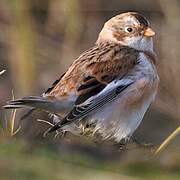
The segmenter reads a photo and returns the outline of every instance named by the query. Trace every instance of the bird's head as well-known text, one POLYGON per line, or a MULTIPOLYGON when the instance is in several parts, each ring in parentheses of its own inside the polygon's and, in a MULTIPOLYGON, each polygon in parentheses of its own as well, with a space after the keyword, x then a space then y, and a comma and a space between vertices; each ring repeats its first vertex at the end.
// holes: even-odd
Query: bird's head
POLYGON ((123 13, 112 18, 106 22, 102 30, 99 35, 99 37, 97 41, 97 43, 102 42, 112 42, 121 44, 142 51, 153 51, 153 43, 152 38, 155 34, 156 33, 152 30, 148 21, 144 16, 136 12, 126 12, 128 13, 123 13))

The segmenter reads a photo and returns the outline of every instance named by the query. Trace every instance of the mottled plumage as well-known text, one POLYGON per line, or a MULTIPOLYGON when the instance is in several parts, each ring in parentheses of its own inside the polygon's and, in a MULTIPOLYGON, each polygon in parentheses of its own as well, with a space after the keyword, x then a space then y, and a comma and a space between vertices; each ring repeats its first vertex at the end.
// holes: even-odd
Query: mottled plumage
POLYGON ((119 45, 120 44, 105 42, 103 42, 98 44, 86 51, 73 63, 65 74, 52 90, 45 95, 49 97, 53 96, 57 97, 55 98, 68 96, 73 94, 80 95, 90 91, 91 89, 96 87, 97 84, 92 84, 92 82, 98 81, 101 85, 106 85, 118 76, 121 77, 127 73, 137 62, 138 51, 134 49, 119 45), (81 87, 91 83, 92 85, 82 89, 81 87), (88 80, 85 78, 92 77, 88 80))
POLYGON ((149 23, 145 17, 135 12, 128 12, 116 16, 107 21, 99 35, 98 39, 95 45, 80 55, 63 75, 44 93, 42 97, 27 97, 17 100, 10 101, 4 108, 19 108, 27 106, 47 111, 54 115, 55 121, 59 121, 47 132, 52 132, 58 129, 65 131, 69 131, 75 134, 84 134, 85 130, 90 128, 93 134, 97 134, 106 139, 113 139, 118 142, 122 140, 130 137, 139 125, 144 115, 156 94, 159 81, 155 66, 156 56, 153 49, 152 37, 156 33, 149 27, 149 23))

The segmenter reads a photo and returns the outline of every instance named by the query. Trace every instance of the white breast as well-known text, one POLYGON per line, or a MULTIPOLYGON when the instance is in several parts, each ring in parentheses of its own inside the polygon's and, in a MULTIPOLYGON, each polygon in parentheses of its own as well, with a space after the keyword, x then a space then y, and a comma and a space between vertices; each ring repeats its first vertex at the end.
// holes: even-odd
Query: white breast
POLYGON ((153 100, 156 94, 158 81, 158 78, 155 67, 147 58, 143 53, 139 53, 139 64, 125 77, 126 79, 135 80, 135 83, 129 87, 122 93, 120 97, 111 103, 108 104, 101 109, 90 118, 90 123, 96 122, 95 130, 99 133, 105 138, 113 138, 118 142, 131 136, 137 128, 141 122, 143 118, 145 113, 153 100))

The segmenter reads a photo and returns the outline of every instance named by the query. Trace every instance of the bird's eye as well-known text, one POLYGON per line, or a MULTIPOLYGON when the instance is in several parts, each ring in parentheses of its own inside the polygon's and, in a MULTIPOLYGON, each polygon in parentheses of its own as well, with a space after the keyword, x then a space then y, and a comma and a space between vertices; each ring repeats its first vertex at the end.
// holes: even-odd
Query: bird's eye
POLYGON ((126 27, 128 28, 125 28, 125 31, 129 33, 133 31, 134 30, 130 27, 126 27))

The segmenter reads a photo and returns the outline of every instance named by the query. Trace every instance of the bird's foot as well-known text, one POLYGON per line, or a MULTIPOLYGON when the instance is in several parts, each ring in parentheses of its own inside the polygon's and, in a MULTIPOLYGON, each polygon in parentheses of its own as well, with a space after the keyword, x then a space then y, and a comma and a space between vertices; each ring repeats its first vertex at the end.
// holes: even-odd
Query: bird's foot
POLYGON ((133 135, 132 140, 132 141, 138 145, 139 147, 144 148, 153 148, 154 146, 154 144, 152 143, 145 143, 140 141, 135 137, 133 135))
POLYGON ((119 151, 126 150, 127 148, 127 141, 125 140, 123 140, 119 142, 114 144, 113 146, 119 151))
POLYGON ((54 137, 55 139, 59 137, 62 139, 64 139, 67 133, 68 132, 63 130, 59 131, 57 129, 55 136, 54 137))

